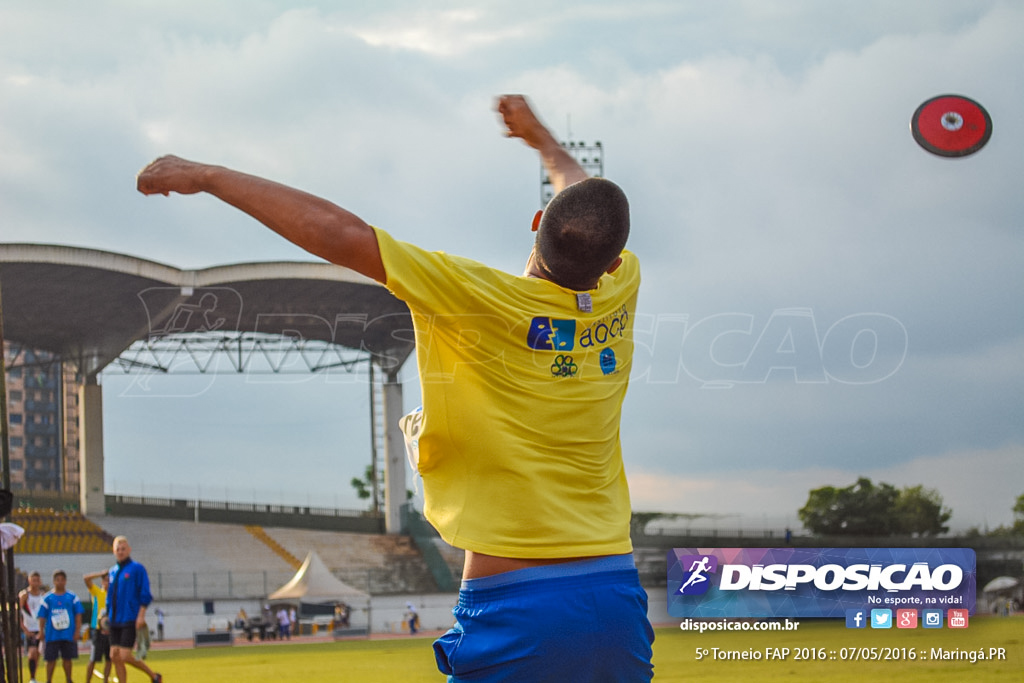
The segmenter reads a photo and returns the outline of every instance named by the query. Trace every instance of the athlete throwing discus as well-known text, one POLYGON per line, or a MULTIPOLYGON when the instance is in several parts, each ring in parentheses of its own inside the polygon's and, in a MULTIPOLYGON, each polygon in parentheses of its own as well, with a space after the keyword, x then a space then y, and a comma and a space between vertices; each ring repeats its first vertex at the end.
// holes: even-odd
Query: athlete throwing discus
MULTIPOLYGON (((138 189, 145 194, 208 193, 243 211, 311 253, 375 279, 408 304, 412 313, 423 404, 417 467, 424 481, 424 514, 449 544, 467 551, 454 627, 433 644, 437 666, 452 681, 649 682, 653 633, 646 615, 646 594, 639 584, 629 533, 630 505, 619 439, 619 425, 633 354, 633 325, 640 274, 637 258, 625 248, 630 227, 628 199, 612 181, 589 177, 540 121, 524 96, 500 96, 496 105, 508 137, 518 138, 538 152, 557 192, 539 221, 523 275, 508 274, 464 258, 418 248, 328 201, 277 183, 218 166, 164 156, 138 175, 138 189)), ((486 217, 478 216, 465 230, 486 230, 486 217)))

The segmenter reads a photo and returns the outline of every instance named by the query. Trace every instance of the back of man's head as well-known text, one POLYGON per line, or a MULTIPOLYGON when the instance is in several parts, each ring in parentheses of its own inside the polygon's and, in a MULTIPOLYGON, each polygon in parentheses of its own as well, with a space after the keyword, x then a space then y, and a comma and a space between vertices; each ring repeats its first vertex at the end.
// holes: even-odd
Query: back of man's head
POLYGON ((589 178, 565 188, 552 199, 544 211, 536 239, 536 250, 540 264, 552 281, 566 288, 578 290, 590 289, 620 255, 627 241, 630 224, 628 200, 619 186, 604 178, 589 178))

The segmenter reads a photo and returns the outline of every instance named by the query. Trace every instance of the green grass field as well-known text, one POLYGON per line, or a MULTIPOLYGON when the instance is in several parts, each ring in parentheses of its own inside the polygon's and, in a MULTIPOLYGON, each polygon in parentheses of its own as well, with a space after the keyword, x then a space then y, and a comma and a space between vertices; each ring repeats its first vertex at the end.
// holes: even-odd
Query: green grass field
MULTIPOLYGON (((657 682, 772 680, 803 681, 847 681, 895 679, 901 683, 947 681, 1024 681, 1024 617, 1004 618, 974 618, 967 630, 848 630, 841 621, 802 621, 798 632, 714 632, 701 635, 672 628, 658 628, 654 651, 655 678, 657 682), (697 649, 764 652, 769 648, 791 648, 786 659, 750 661, 714 660, 710 655, 697 661, 697 649), (931 661, 932 647, 949 650, 972 651, 1004 648, 1006 660, 962 661, 931 661), (892 648, 901 654, 912 650, 917 656, 915 660, 842 661, 843 647, 848 653, 866 648, 892 648), (796 659, 799 648, 815 650, 811 658, 796 659), (825 650, 825 659, 815 659, 821 649, 825 650)), ((397 639, 154 651, 147 661, 171 683, 222 683, 241 680, 247 683, 307 683, 313 681, 351 681, 359 683, 434 682, 445 680, 435 669, 429 638, 397 639)), ((77 660, 74 679, 81 682, 86 660, 77 660)), ((129 683, 144 683, 142 673, 129 669, 129 683)))

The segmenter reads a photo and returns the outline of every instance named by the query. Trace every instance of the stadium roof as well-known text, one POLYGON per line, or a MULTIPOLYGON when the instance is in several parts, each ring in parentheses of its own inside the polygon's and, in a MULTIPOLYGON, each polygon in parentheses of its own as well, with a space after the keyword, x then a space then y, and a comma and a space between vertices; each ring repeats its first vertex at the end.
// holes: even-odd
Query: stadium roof
POLYGON ((0 244, 0 291, 5 339, 35 349, 52 352, 76 363, 85 376, 94 376, 137 341, 183 334, 281 334, 370 352, 380 367, 397 371, 414 347, 409 309, 378 283, 348 269, 325 263, 301 262, 242 263, 189 271, 135 257, 110 252, 66 246, 31 244, 0 244))

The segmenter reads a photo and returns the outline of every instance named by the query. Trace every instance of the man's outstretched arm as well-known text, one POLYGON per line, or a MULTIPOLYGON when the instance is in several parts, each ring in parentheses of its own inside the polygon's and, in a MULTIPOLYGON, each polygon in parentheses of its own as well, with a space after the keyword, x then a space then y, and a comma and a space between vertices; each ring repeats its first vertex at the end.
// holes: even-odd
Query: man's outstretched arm
POLYGON ((268 227, 309 252, 331 262, 351 269, 382 283, 387 280, 374 230, 357 216, 333 203, 310 194, 275 182, 222 167, 194 162, 171 156, 164 156, 151 163, 138 174, 137 189, 145 195, 177 193, 182 194, 208 193, 252 216, 268 227))
POLYGON ((506 136, 520 138, 539 153, 550 178, 556 194, 567 186, 585 179, 589 176, 582 167, 561 145, 534 113, 527 99, 521 95, 505 95, 498 98, 496 108, 507 128, 506 136))

